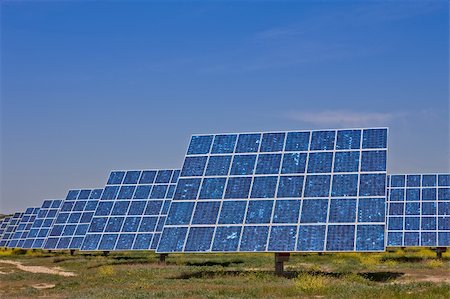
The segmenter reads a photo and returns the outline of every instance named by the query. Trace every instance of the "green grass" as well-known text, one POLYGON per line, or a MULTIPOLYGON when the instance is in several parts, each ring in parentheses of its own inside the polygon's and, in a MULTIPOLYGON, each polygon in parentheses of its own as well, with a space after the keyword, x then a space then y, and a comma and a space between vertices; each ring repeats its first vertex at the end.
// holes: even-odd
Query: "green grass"
POLYGON ((55 298, 223 298, 313 298, 321 297, 330 298, 450 298, 450 253, 445 253, 443 260, 436 260, 434 252, 426 249, 407 249, 409 250, 375 254, 292 254, 289 262, 285 263, 286 275, 281 277, 273 274, 274 254, 175 254, 167 256, 167 265, 160 265, 156 254, 148 252, 135 252, 113 253, 109 255, 77 253, 73 256, 66 253, 57 252, 49 253, 40 251, 0 250, 0 260, 13 260, 28 265, 36 265, 50 267, 60 267, 67 271, 75 272, 78 276, 68 277, 46 274, 36 274, 19 270, 13 265, 0 263, 0 298, 44 297, 55 298), (52 288, 40 289, 32 287, 43 283, 56 285, 52 288))

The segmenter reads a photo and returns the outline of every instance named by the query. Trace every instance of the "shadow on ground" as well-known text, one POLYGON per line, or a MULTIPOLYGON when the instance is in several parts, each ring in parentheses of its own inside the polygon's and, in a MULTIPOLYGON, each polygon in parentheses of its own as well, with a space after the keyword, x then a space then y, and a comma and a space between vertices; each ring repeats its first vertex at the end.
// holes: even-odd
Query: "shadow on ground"
POLYGON ((243 263, 245 262, 241 260, 233 260, 235 261, 218 262, 214 261, 198 262, 187 262, 186 265, 189 266, 217 266, 228 267, 232 265, 244 264, 243 263))
MULTIPOLYGON (((389 261, 393 261, 401 263, 419 263, 431 259, 427 257, 407 256, 396 256, 392 257, 386 256, 388 257, 382 257, 381 260, 383 262, 389 261)), ((448 257, 443 257, 442 259, 438 259, 444 262, 449 261, 450 261, 450 258, 448 257)), ((437 259, 435 258, 430 258, 433 259, 437 259)))
MULTIPOLYGON (((182 273, 178 275, 171 278, 176 280, 181 279, 181 280, 195 278, 211 278, 233 276, 260 275, 271 275, 276 276, 275 272, 271 271, 256 271, 236 270, 231 271, 199 271, 186 273, 182 273)), ((374 282, 385 282, 394 280, 404 275, 404 273, 400 272, 364 272, 362 273, 357 273, 357 275, 374 282)), ((285 271, 281 276, 290 279, 296 278, 300 275, 305 274, 316 275, 320 275, 335 278, 341 278, 347 275, 352 274, 351 272, 345 273, 330 272, 318 271, 285 271)))

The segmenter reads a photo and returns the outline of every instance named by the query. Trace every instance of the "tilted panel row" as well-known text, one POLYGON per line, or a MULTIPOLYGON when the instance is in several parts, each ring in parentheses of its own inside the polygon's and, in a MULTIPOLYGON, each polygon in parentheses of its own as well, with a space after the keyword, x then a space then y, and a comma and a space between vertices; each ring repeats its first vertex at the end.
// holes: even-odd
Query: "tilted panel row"
POLYGON ((92 220, 100 198, 102 193, 103 189, 83 189, 79 190, 70 190, 67 195, 58 213, 54 224, 43 247, 45 249, 80 249, 83 242, 89 226, 92 220))
POLYGON ((9 241, 7 247, 12 248, 22 248, 36 217, 40 209, 31 207, 26 209, 18 224, 17 228, 9 241))
POLYGON ((26 239, 23 245, 23 249, 41 249, 54 223, 57 214, 62 205, 63 200, 57 199, 51 200, 45 200, 40 208, 38 213, 33 223, 26 239))
POLYGON ((23 215, 23 213, 19 212, 15 213, 14 214, 9 221, 0 240, 0 247, 9 247, 8 245, 16 230, 23 215))
POLYGON ((180 170, 132 170, 128 171, 115 171, 111 173, 90 225, 81 249, 86 251, 101 250, 155 250, 158 243, 160 236, 179 176, 180 170))

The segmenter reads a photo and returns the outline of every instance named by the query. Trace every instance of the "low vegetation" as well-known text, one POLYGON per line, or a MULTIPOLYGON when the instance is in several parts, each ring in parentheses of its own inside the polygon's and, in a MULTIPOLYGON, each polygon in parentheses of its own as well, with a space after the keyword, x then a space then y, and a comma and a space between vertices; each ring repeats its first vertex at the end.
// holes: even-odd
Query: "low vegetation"
POLYGON ((0 250, 0 298, 33 298, 37 297, 58 298, 228 298, 410 298, 450 298, 450 252, 445 253, 443 259, 437 260, 434 252, 429 249, 412 249, 375 254, 292 254, 289 262, 285 264, 285 276, 276 276, 273 272, 274 254, 174 254, 167 257, 165 266, 158 263, 158 255, 148 252, 135 252, 113 253, 105 256, 100 253, 76 253, 72 256, 67 252, 57 252, 14 250, 0 250), (34 273, 21 266, 39 266, 54 270, 43 273, 34 273), (58 273, 58 271, 70 271, 77 275, 69 277, 51 273, 58 273), (20 263, 21 269, 16 266, 20 263))

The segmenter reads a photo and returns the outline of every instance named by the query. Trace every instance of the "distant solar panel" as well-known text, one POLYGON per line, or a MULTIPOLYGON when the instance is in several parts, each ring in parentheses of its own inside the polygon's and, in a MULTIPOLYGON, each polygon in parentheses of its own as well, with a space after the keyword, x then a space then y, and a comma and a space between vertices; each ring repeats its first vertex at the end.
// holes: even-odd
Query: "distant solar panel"
POLYGON ((184 252, 271 252, 384 251, 386 182, 387 128, 369 128, 363 129, 304 131, 205 135, 194 135, 191 140, 158 248, 157 253, 184 252))
POLYGON ((43 248, 46 249, 80 249, 83 241, 96 209, 103 189, 83 189, 81 190, 70 190, 59 211, 47 239, 44 243, 43 248))
POLYGON ((39 208, 27 208, 25 212, 21 218, 18 224, 17 228, 9 241, 7 247, 12 248, 22 248, 23 245, 26 239, 39 210, 39 208))
POLYGON ((17 228, 20 220, 23 214, 24 213, 18 212, 13 215, 10 220, 6 227, 1 239, 0 240, 0 247, 9 247, 8 245, 9 241, 13 235, 17 228))
POLYGON ((0 223, 0 241, 6 229, 6 227, 8 224, 11 218, 12 217, 6 217, 2 219, 0 223))
POLYGON ((133 170, 131 171, 113 171, 110 175, 81 248, 86 251, 101 250, 154 250, 157 245, 173 195, 180 170, 133 170))
POLYGON ((4 234, 6 230, 6 228, 11 220, 11 216, 6 216, 8 217, 5 217, 0 225, 0 240, 2 239, 4 234))
POLYGON ((387 227, 388 234, 387 241, 387 246, 402 246, 450 247, 450 174, 402 174, 400 175, 390 175, 388 185, 388 204, 387 227))
POLYGON ((62 204, 63 200, 57 199, 52 200, 45 200, 40 208, 38 213, 25 241, 22 248, 27 249, 41 249, 44 243, 56 218, 56 216, 62 204))

